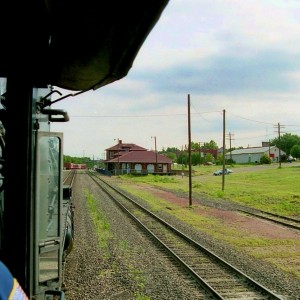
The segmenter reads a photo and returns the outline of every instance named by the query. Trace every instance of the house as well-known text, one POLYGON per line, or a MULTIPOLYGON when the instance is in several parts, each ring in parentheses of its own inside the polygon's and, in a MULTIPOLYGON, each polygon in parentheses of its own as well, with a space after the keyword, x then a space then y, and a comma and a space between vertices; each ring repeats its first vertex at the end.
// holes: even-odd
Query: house
POLYGON ((135 144, 129 143, 124 143, 120 139, 117 144, 107 149, 106 150, 105 170, 114 175, 119 174, 126 174, 130 173, 139 174, 171 174, 172 172, 171 167, 172 163, 171 159, 154 151, 150 151, 146 149, 135 144))
POLYGON ((232 159, 234 162, 239 163, 258 163, 260 162, 260 158, 264 155, 266 155, 270 158, 272 162, 279 162, 279 157, 286 154, 286 153, 275 146, 264 146, 260 147, 251 147, 239 149, 234 150, 225 154, 225 158, 228 159, 232 159))

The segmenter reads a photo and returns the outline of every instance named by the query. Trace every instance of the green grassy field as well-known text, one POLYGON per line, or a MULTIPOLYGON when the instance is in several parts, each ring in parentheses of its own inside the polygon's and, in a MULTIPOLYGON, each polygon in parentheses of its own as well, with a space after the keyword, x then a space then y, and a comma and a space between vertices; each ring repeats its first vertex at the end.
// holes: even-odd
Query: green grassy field
MULTIPOLYGON (((222 176, 213 176, 212 173, 216 170, 222 168, 221 166, 201 166, 193 167, 192 186, 192 196, 196 198, 203 196, 216 201, 232 201, 260 209, 289 216, 300 218, 300 166, 291 164, 283 164, 281 168, 275 165, 259 170, 252 170, 252 166, 225 166, 235 171, 231 174, 225 176, 224 190, 222 190, 222 176)), ((125 181, 145 183, 182 193, 189 196, 189 176, 158 176, 160 175, 136 176, 124 175, 119 177, 125 181)))
MULTIPOLYGON (((220 241, 225 245, 229 245, 250 255, 273 265, 290 276, 300 278, 299 265, 299 250, 300 240, 294 237, 279 236, 274 239, 274 235, 263 234, 242 226, 238 223, 229 221, 209 213, 199 213, 201 202, 194 202, 189 207, 189 190, 190 182, 188 176, 169 176, 151 175, 143 176, 123 175, 110 179, 117 180, 118 186, 135 196, 143 198, 147 203, 153 212, 164 211, 200 231, 220 241), (143 188, 147 184, 175 192, 187 199, 186 206, 168 202, 164 197, 153 194, 151 190, 143 188)), ((224 192, 222 188, 222 176, 213 176, 213 172, 221 168, 220 166, 207 166, 193 167, 192 186, 192 199, 208 198, 212 201, 221 202, 230 201, 256 208, 300 219, 300 163, 294 164, 282 164, 281 169, 275 164, 268 166, 225 166, 233 170, 233 173, 224 177, 225 181, 224 192)), ((205 211, 209 212, 212 208, 201 206, 205 211)))

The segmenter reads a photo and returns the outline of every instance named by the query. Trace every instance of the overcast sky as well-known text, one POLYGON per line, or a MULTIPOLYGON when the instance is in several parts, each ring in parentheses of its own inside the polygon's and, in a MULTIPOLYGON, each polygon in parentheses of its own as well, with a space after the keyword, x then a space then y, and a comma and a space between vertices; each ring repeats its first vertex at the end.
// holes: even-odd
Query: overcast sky
POLYGON ((262 141, 267 141, 278 136, 277 129, 279 123, 282 133, 300 134, 300 1, 288 0, 171 0, 160 19, 143 45, 128 75, 122 79, 95 91, 88 92, 59 102, 52 107, 67 110, 70 117, 69 123, 54 123, 51 130, 64 132, 64 154, 72 156, 86 156, 97 159, 102 158, 106 149, 116 144, 118 139, 126 143, 134 143, 150 150, 154 148, 154 137, 156 137, 157 149, 172 147, 183 148, 188 142, 188 95, 190 95, 191 129, 191 141, 203 143, 213 140, 221 147, 223 143, 223 110, 225 110, 226 147, 230 146, 229 135, 232 147, 260 146, 262 141))

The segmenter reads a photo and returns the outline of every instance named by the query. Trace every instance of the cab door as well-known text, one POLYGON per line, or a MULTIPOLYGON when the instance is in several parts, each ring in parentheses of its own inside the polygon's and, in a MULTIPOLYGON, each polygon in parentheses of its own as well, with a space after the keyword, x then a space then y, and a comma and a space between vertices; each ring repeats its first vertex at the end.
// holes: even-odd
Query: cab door
POLYGON ((62 285, 62 247, 63 235, 61 215, 62 207, 62 169, 63 157, 62 153, 63 137, 63 133, 43 132, 36 132, 36 166, 34 211, 35 209, 34 234, 34 251, 33 255, 34 259, 34 293, 37 299, 44 299, 44 294, 53 291, 62 285))

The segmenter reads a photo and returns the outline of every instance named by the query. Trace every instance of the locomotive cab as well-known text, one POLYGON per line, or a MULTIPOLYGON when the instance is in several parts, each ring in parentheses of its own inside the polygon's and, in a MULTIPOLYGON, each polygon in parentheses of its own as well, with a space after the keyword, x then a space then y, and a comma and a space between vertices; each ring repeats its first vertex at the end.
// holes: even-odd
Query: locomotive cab
MULTIPOLYGON (((24 288, 29 297, 37 300, 51 297, 55 295, 63 298, 62 284, 63 260, 72 247, 73 233, 73 221, 71 197, 71 192, 63 194, 63 133, 51 132, 51 123, 57 120, 60 122, 69 120, 67 112, 48 109, 40 109, 50 92, 50 88, 33 88, 30 110, 31 117, 26 130, 30 131, 28 135, 30 150, 26 152, 29 157, 25 158, 30 161, 30 167, 26 170, 24 162, 19 162, 19 168, 10 168, 5 164, 15 165, 15 162, 10 160, 11 155, 6 152, 10 151, 15 154, 23 148, 21 143, 17 149, 12 149, 11 144, 6 142, 6 147, 1 147, 1 166, 3 165, 4 176, 0 193, 0 253, 13 274, 24 288), (16 226, 16 220, 8 216, 15 215, 18 221, 23 220, 25 224, 23 228, 17 227, 15 231, 9 230, 16 226), (31 267, 29 268, 20 268, 14 267, 14 263, 21 263, 15 260, 23 259, 22 263, 31 267), (20 255, 23 244, 19 241, 24 241, 24 250, 26 254, 26 260, 20 255), (26 180, 19 181, 14 177, 24 175, 26 172, 26 180), (26 271, 26 281, 22 280, 21 271, 26 271), (18 189, 12 184, 13 180, 19 182, 18 189), (12 201, 11 195, 15 195, 17 201, 12 201), (3 242, 10 240, 9 244, 3 242), (4 161, 4 157, 9 158, 4 161), (25 193, 28 197, 24 198, 25 193)), ((3 97, 4 108, 1 114, 5 134, 13 129, 13 125, 8 116, 12 105, 3 97)), ((0 86, 2 90, 6 88, 6 79, 2 78, 0 86)), ((6 140, 6 134, 0 137, 6 140)), ((15 116, 21 113, 16 111, 15 116)), ((21 127, 18 132, 23 132, 21 127)))
POLYGON ((147 36, 155 25, 169 0, 125 1, 115 1, 91 0, 85 3, 81 1, 54 0, 14 1, 5 0, 1 3, 2 27, 0 54, 0 93, 1 97, 0 119, 5 129, 5 147, 1 146, 2 129, 0 125, 0 166, 4 166, 0 171, 0 258, 19 282, 30 299, 39 300, 63 297, 61 289, 63 261, 64 257, 72 247, 72 214, 64 214, 63 188, 62 183, 63 135, 59 133, 51 133, 50 126, 52 122, 64 122, 69 120, 67 112, 51 109, 51 100, 52 88, 56 87, 75 92, 55 100, 57 102, 67 97, 103 87, 126 76, 147 36))
POLYGON ((51 94, 47 88, 48 94, 42 98, 37 97, 36 107, 36 114, 33 129, 35 154, 34 159, 35 165, 34 196, 32 200, 34 204, 34 219, 32 220, 34 225, 34 233, 32 243, 33 254, 32 258, 34 267, 32 271, 33 281, 33 293, 35 297, 43 299, 45 295, 55 295, 63 298, 63 291, 61 290, 63 274, 63 261, 72 248, 73 236, 73 217, 70 186, 67 194, 63 185, 63 134, 58 132, 51 132, 50 128, 51 122, 63 122, 69 120, 68 113, 64 111, 41 108, 47 100, 47 95, 51 94))

